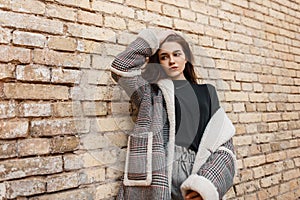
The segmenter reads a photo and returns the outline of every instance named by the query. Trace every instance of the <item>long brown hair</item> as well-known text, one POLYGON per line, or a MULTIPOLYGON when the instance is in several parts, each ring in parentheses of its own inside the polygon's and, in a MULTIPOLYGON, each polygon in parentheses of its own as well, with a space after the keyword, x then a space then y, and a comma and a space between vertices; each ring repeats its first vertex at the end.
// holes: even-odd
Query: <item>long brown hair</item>
MULTIPOLYGON (((182 48, 185 54, 186 59, 187 61, 185 65, 185 68, 183 72, 185 77, 189 82, 197 84, 197 77, 195 72, 193 62, 194 64, 194 58, 188 43, 187 42, 183 37, 179 35, 174 33, 174 34, 168 36, 160 45, 160 48, 164 42, 175 42, 181 45, 182 48)), ((149 56, 149 61, 145 68, 145 70, 142 74, 144 78, 150 82, 150 83, 157 82, 159 79, 164 78, 167 76, 160 65, 158 53, 159 49, 155 52, 155 54, 150 57, 149 56)))

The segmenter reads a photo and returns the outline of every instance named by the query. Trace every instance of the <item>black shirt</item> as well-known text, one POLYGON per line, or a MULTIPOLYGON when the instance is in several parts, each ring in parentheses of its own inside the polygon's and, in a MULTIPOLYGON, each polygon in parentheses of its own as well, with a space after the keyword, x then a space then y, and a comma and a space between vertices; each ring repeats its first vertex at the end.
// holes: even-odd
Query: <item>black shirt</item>
POLYGON ((176 127, 175 144, 181 146, 185 147, 197 152, 202 136, 207 124, 214 113, 218 110, 219 106, 219 102, 215 88, 209 84, 191 84, 185 80, 174 80, 175 100, 176 127))

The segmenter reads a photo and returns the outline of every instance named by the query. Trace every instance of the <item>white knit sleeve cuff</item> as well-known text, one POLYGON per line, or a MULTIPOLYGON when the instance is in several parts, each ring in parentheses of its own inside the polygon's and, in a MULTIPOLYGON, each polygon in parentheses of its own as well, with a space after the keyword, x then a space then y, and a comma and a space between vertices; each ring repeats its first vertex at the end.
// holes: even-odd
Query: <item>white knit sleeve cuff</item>
POLYGON ((143 30, 137 35, 146 41, 150 46, 152 50, 152 55, 156 52, 159 47, 159 40, 157 38, 157 33, 156 35, 155 30, 149 29, 145 29, 143 30))
POLYGON ((219 194, 217 191, 217 189, 211 181, 204 177, 196 174, 192 174, 182 183, 181 188, 182 195, 184 196, 186 195, 188 190, 190 190, 194 191, 198 193, 202 196, 203 200, 219 200, 219 194))

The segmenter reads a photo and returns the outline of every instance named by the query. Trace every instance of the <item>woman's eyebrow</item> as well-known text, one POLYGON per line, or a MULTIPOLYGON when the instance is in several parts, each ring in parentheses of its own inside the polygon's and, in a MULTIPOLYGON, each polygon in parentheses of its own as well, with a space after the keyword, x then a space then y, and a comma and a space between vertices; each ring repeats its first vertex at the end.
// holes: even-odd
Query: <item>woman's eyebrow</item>
POLYGON ((174 52, 172 53, 177 52, 175 53, 180 52, 181 52, 183 51, 179 49, 179 50, 172 51, 174 52))
MULTIPOLYGON (((174 50, 172 53, 182 52, 182 50, 178 49, 179 50, 174 50)), ((158 55, 167 55, 168 53, 167 52, 163 52, 158 55)))

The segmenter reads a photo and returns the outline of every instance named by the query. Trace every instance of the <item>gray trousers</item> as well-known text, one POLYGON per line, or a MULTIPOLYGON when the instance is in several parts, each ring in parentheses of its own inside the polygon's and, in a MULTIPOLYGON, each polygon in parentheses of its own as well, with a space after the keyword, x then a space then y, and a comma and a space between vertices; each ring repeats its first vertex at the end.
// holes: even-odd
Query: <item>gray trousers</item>
POLYGON ((172 200, 182 200, 184 199, 181 193, 180 187, 182 183, 186 180, 191 173, 192 169, 195 159, 196 153, 193 151, 184 147, 179 146, 175 145, 175 150, 173 166, 172 179, 172 185, 171 192, 172 200))

